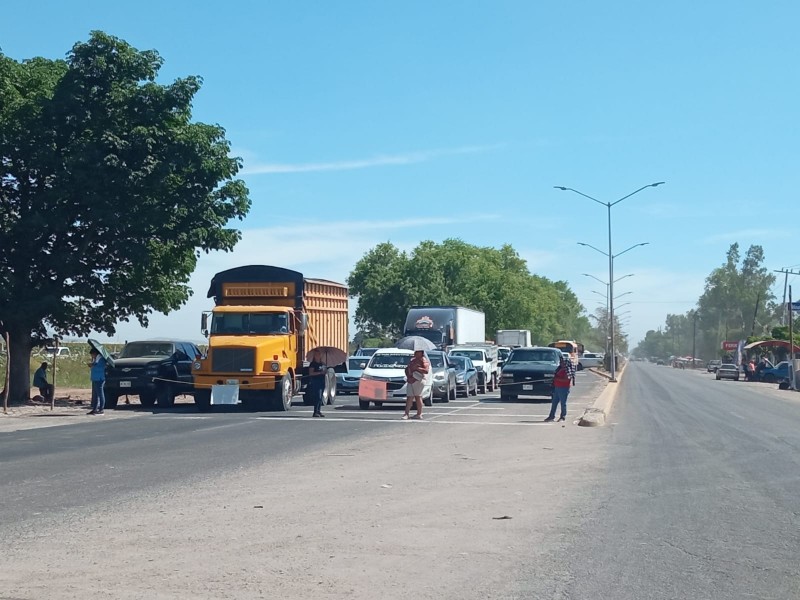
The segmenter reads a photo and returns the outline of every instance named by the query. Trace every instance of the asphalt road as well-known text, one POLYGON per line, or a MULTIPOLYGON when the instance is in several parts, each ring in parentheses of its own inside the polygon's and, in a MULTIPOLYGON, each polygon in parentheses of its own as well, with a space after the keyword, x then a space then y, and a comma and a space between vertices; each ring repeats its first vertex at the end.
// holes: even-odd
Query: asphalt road
POLYGON ((800 597, 800 452, 800 392, 778 391, 775 385, 714 380, 713 375, 640 363, 630 364, 609 421, 607 457, 591 508, 564 557, 572 582, 567 597, 642 600, 652 598, 787 599, 800 597))
MULTIPOLYGON (((334 405, 325 407, 325 421, 309 423, 312 411, 297 397, 290 412, 248 412, 239 407, 215 407, 212 413, 198 413, 192 403, 180 403, 168 410, 121 405, 117 410, 107 410, 104 417, 85 417, 82 423, 0 433, 0 468, 4 501, 0 503, 0 534, 15 535, 30 522, 39 524, 74 510, 92 511, 97 507, 112 505, 117 499, 167 485, 188 485, 256 464, 287 460, 294 456, 324 451, 331 444, 373 435, 398 426, 403 407, 395 404, 360 411, 356 395, 339 396, 334 405)), ((535 425, 548 414, 549 401, 531 399, 501 404, 498 392, 442 403, 424 409, 424 425, 451 426, 468 425, 476 422, 501 427, 510 424, 535 425)), ((570 418, 578 418, 598 393, 599 378, 582 372, 579 380, 587 383, 577 387, 569 406, 570 418)), ((47 413, 29 418, 48 419, 47 413)))
MULTIPOLYGON (((167 598, 566 598, 571 599, 800 598, 798 525, 800 520, 800 393, 779 391, 772 385, 716 381, 708 374, 632 362, 627 369, 606 428, 583 428, 542 423, 548 405, 534 402, 503 403, 491 395, 428 408, 424 423, 400 422, 400 408, 360 411, 354 398, 340 398, 325 419, 310 419, 310 408, 299 406, 289 413, 245 413, 235 410, 203 416, 186 407, 171 412, 137 411, 136 417, 93 419, 75 425, 0 433, 0 466, 3 501, 0 505, 0 544, 6 548, 6 568, 0 572, 0 598, 162 597, 167 598)), ((600 379, 582 372, 570 398, 570 419, 577 418, 603 387, 600 379)))

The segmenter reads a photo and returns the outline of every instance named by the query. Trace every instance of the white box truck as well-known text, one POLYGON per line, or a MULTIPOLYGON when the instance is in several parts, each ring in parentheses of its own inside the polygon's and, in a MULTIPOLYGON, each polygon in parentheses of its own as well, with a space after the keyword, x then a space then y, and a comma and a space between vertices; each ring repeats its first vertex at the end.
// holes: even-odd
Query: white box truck
POLYGON ((483 312, 468 308, 457 306, 414 306, 409 309, 403 331, 403 336, 417 335, 430 340, 439 348, 443 350, 450 346, 474 342, 479 343, 486 343, 485 315, 483 312))
POLYGON ((528 347, 532 346, 531 339, 531 334, 530 330, 513 330, 510 329, 506 330, 497 330, 496 333, 495 341, 498 346, 503 346, 512 348, 517 347, 528 347))

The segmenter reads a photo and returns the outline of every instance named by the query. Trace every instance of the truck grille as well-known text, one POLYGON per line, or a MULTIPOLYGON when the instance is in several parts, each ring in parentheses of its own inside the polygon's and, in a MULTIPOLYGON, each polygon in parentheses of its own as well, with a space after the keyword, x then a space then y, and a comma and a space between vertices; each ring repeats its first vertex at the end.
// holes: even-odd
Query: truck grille
POLYGON ((212 372, 225 372, 234 373, 245 372, 250 373, 254 372, 255 362, 255 348, 219 348, 212 350, 212 372))

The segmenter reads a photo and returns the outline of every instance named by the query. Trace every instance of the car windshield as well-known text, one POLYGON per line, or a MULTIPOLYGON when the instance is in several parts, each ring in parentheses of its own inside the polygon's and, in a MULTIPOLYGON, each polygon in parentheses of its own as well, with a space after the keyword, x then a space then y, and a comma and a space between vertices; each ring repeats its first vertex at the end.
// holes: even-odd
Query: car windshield
POLYGON ((466 357, 450 355, 449 360, 458 370, 462 371, 467 368, 467 359, 466 357))
POLYGON ((561 353, 556 351, 550 350, 523 349, 513 350, 507 362, 511 363, 516 362, 532 362, 554 364, 558 364, 560 361, 561 353))
POLYGON ((370 357, 377 351, 377 348, 362 348, 358 350, 358 354, 359 356, 370 357))
POLYGON ((232 335, 240 334, 251 335, 263 335, 288 333, 288 315, 284 313, 264 313, 238 312, 236 313, 215 313, 212 320, 211 333, 215 334, 232 335))
POLYGON ((353 371, 359 371, 365 369, 368 361, 367 357, 362 358, 350 359, 348 361, 348 370, 353 371))
POLYGON ((469 358, 472 360, 483 361, 484 359, 484 355, 482 351, 474 350, 454 350, 450 353, 452 357, 453 356, 461 356, 469 358))
POLYGON ((721 368, 726 369, 735 369, 737 368, 736 365, 728 363, 727 364, 723 364, 722 363, 721 368))
POLYGON ((125 345, 120 355, 120 358, 135 358, 165 356, 171 356, 173 352, 173 345, 170 343, 160 342, 133 342, 125 345))
POLYGON ((384 369, 402 369, 407 366, 411 358, 411 354, 388 354, 390 353, 380 354, 375 353, 372 357, 369 364, 369 368, 384 369))
POLYGON ((437 369, 445 367, 444 355, 440 353, 428 353, 427 355, 432 367, 437 369))

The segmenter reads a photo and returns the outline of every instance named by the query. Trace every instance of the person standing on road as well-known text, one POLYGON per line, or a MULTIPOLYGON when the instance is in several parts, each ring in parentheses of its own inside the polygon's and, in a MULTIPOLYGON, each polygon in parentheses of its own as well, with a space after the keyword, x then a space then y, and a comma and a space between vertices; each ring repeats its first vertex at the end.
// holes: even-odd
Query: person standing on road
POLYGON ((405 412, 402 419, 405 420, 409 419, 409 415, 412 403, 416 402, 416 414, 412 419, 422 419, 423 405, 422 396, 425 384, 425 380, 431 368, 430 363, 423 350, 415 350, 414 354, 405 369, 407 393, 405 412))
POLYGON ((88 364, 90 371, 90 377, 92 386, 91 409, 87 414, 92 415, 104 415, 104 407, 105 403, 104 390, 106 361, 93 346, 90 351, 91 360, 88 364))
POLYGON ((323 362, 321 354, 318 350, 314 350, 312 354, 308 372, 309 376, 308 388, 314 401, 314 410, 313 417, 325 417, 321 412, 324 398, 325 378, 327 367, 323 362))
POLYGON ((566 420, 567 410, 567 399, 570 391, 570 387, 575 385, 575 368, 573 363, 562 355, 559 366, 555 372, 553 382, 553 393, 550 412, 544 422, 551 422, 555 420, 556 407, 560 404, 561 408, 559 422, 566 420))
POLYGON ((51 401, 54 390, 53 385, 48 383, 46 370, 47 372, 48 362, 42 362, 40 367, 35 371, 33 379, 33 386, 39 388, 40 395, 47 401, 51 401))

